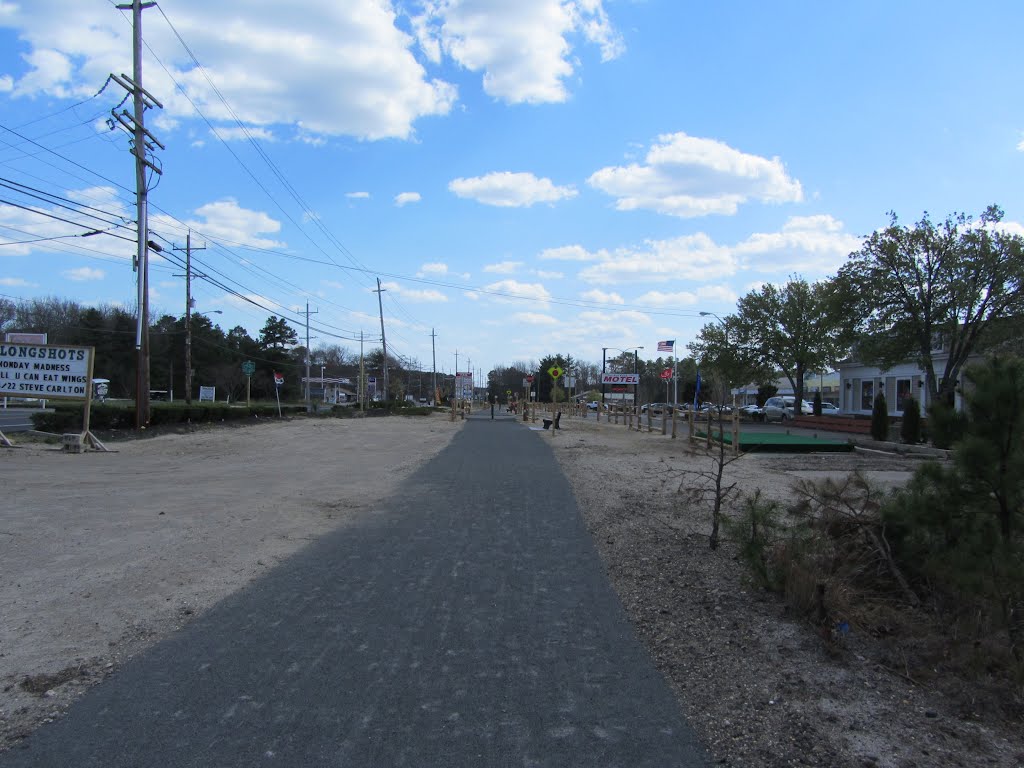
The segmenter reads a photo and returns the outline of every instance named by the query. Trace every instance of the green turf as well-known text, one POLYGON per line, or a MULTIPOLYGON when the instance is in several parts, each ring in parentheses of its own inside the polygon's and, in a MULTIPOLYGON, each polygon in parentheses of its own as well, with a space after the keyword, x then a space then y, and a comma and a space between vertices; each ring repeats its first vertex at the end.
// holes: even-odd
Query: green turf
MULTIPOLYGON (((854 445, 846 441, 825 439, 810 436, 771 432, 767 433, 745 433, 741 431, 739 447, 742 452, 788 452, 792 453, 807 452, 845 452, 854 450, 854 445)), ((732 445, 732 431, 725 431, 725 441, 726 445, 732 445)), ((696 436, 700 439, 706 439, 706 432, 697 431, 696 436)), ((712 432, 712 439, 717 441, 719 432, 712 432)))

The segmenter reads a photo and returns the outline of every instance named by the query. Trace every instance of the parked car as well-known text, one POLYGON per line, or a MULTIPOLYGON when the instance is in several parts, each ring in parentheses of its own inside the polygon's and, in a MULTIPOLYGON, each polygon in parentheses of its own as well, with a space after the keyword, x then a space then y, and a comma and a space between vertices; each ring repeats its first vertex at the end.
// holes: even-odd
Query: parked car
POLYGON ((659 415, 665 412, 671 412, 671 409, 669 405, 665 403, 649 403, 641 406, 641 413, 645 414, 649 411, 655 415, 659 415))
POLYGON ((586 403, 587 410, 595 411, 599 409, 599 405, 598 401, 591 401, 586 403))
MULTIPOLYGON (((765 421, 777 421, 782 422, 794 418, 795 396, 776 396, 768 399, 763 407, 765 421)), ((803 399, 800 412, 804 415, 813 415, 813 406, 807 401, 803 399)))
POLYGON ((838 415, 842 413, 839 407, 832 403, 823 401, 821 404, 821 411, 822 415, 838 415))
POLYGON ((732 406, 725 404, 719 405, 708 401, 701 404, 698 410, 705 413, 711 413, 716 415, 721 414, 727 415, 732 413, 732 406))
POLYGON ((756 404, 750 404, 739 407, 739 411, 740 415, 751 419, 759 421, 764 419, 764 409, 756 404))

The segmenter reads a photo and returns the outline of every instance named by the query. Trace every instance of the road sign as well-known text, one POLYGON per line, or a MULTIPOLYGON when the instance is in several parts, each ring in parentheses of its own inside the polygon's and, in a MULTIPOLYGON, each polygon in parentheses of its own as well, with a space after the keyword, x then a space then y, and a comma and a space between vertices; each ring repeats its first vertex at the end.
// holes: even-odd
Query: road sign
POLYGON ((551 378, 555 380, 559 379, 563 373, 563 369, 557 365, 553 365, 547 371, 551 378))
POLYGON ((660 378, 667 380, 672 377, 672 368, 668 368, 661 371, 660 378))
POLYGON ((634 373, 622 374, 610 374, 606 373, 601 375, 601 382, 604 384, 622 384, 639 385, 639 374, 634 373))
POLYGON ((284 376, 282 373, 274 372, 275 386, 279 387, 283 386, 284 382, 284 376))
POLYGON ((242 364, 242 368, 243 374, 247 376, 251 376, 255 373, 256 367, 254 362, 250 361, 244 361, 242 364))
POLYGON ((512 391, 510 390, 506 390, 506 395, 511 395, 512 393, 512 391))
POLYGON ((532 375, 527 375, 525 378, 528 383, 532 383, 534 380, 534 376, 532 375))

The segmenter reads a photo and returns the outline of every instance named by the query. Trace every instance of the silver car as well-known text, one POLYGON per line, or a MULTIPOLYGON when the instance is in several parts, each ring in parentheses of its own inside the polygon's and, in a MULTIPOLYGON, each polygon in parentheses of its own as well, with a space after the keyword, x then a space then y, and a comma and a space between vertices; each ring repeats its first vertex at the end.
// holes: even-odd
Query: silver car
MULTIPOLYGON (((775 396, 767 399, 763 408, 764 412, 764 419, 766 422, 775 421, 784 422, 794 417, 795 396, 775 396)), ((802 415, 813 415, 813 406, 805 400, 803 400, 801 410, 802 415)))

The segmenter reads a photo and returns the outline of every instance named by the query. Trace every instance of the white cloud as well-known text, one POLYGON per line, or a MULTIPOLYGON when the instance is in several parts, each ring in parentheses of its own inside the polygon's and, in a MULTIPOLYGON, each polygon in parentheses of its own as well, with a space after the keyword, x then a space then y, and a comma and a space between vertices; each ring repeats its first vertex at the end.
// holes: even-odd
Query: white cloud
POLYGON ((101 280, 106 276, 103 270, 86 267, 81 267, 62 272, 62 275, 67 279, 78 282, 101 280))
MULTIPOLYGON (((37 204, 30 210, 0 203, 0 223, 5 229, 0 242, 18 243, 0 248, 0 256, 20 256, 56 250, 75 250, 77 246, 87 247, 92 255, 100 254, 116 259, 131 259, 135 251, 134 244, 105 234, 96 234, 84 239, 82 235, 95 231, 98 223, 95 218, 76 214, 67 209, 37 204), (65 222, 58 219, 81 220, 78 224, 65 222)), ((112 218, 126 223, 119 235, 134 241, 134 229, 128 224, 134 216, 134 209, 129 210, 125 202, 118 198, 112 187, 93 187, 79 190, 65 190, 64 195, 79 203, 101 209, 111 214, 112 218)), ((101 227, 104 231, 116 229, 113 224, 101 227)))
POLYGON ((593 289, 580 294, 584 299, 595 302, 609 304, 616 304, 620 305, 626 303, 621 295, 615 292, 607 292, 597 289, 593 289))
POLYGON ((532 274, 541 279, 562 279, 565 277, 564 273, 555 271, 539 270, 532 270, 532 274))
POLYGON ((600 46, 603 61, 622 55, 623 44, 608 19, 600 0, 519 0, 515 3, 473 0, 426 0, 424 14, 413 19, 413 27, 428 60, 438 63, 445 54, 466 70, 483 73, 483 89, 489 96, 510 103, 563 102, 569 97, 564 83, 573 73, 578 60, 573 54, 571 35, 580 34, 586 40, 600 46))
POLYGON ((673 292, 649 291, 637 297, 636 303, 641 305, 657 307, 692 306, 699 303, 716 302, 735 302, 739 298, 732 290, 724 286, 703 286, 695 291, 685 291, 673 292))
POLYGON ((623 282, 639 282, 670 279, 702 281, 724 277, 734 274, 737 268, 736 260, 728 248, 715 244, 704 232, 671 239, 647 241, 645 249, 621 249, 614 252, 602 252, 598 261, 584 268, 579 274, 580 279, 595 284, 613 284, 623 282))
POLYGON ((1024 138, 1022 138, 1020 142, 1017 145, 1017 150, 1020 151, 1024 152, 1024 138))
POLYGON ((534 325, 553 326, 557 325, 559 321, 555 317, 546 314, 526 312, 513 313, 513 319, 518 323, 529 325, 534 325))
POLYGON ((1018 222, 1004 220, 998 224, 998 230, 1008 235, 1014 235, 1024 237, 1024 225, 1018 222))
POLYGON ((357 191, 355 192, 350 192, 345 194, 345 197, 351 199, 366 199, 370 198, 370 193, 363 191, 357 191))
MULTIPOLYGON (((648 240, 640 247, 624 247, 611 251, 589 252, 577 245, 545 250, 540 258, 586 262, 578 274, 579 279, 597 285, 671 280, 705 282, 720 281, 745 271, 769 272, 783 275, 797 273, 812 280, 835 272, 850 252, 860 247, 860 239, 844 231, 842 222, 828 215, 791 217, 779 232, 756 233, 733 245, 717 243, 703 232, 664 240, 648 240)), ((715 299, 734 300, 732 293, 706 293, 703 287, 691 295, 700 300, 715 299)), ((673 294, 670 290, 650 294, 656 298, 644 303, 657 303, 657 295, 676 295, 681 302, 687 303, 691 293, 673 294)))
POLYGON ((513 261, 506 261, 498 263, 487 265, 482 269, 486 273, 509 274, 514 274, 519 268, 523 266, 523 262, 513 261))
POLYGON ((422 198, 420 194, 415 192, 402 192, 395 196, 394 201, 396 206, 401 207, 405 206, 406 204, 420 202, 422 198))
POLYGON ((580 245, 571 245, 560 247, 546 249, 540 253, 539 258, 546 260, 587 261, 593 261, 601 258, 600 253, 590 253, 580 245))
POLYGON ((433 289, 409 289, 396 282, 384 282, 381 287, 405 299, 416 302, 431 303, 439 303, 448 301, 447 296, 440 291, 433 289))
POLYGON ((451 181, 448 186, 449 190, 461 198, 473 199, 483 204, 501 207, 529 207, 538 203, 553 203, 560 200, 574 198, 578 193, 573 187, 557 187, 550 179, 537 177, 530 173, 494 172, 481 177, 469 178, 457 178, 451 181))
POLYGON ((421 277, 427 275, 443 276, 448 273, 448 265, 441 263, 427 263, 422 265, 417 275, 421 277))
MULTIPOLYGON (((415 122, 423 116, 448 114, 457 96, 454 85, 430 77, 411 49, 417 42, 396 26, 396 13, 391 3, 380 0, 308 0, 297 14, 289 4, 262 3, 241 14, 232 3, 179 0, 167 14, 198 57, 214 85, 194 65, 167 25, 154 19, 146 28, 146 40, 171 74, 156 66, 149 66, 146 87, 163 101, 165 120, 191 120, 196 116, 191 102, 178 92, 171 76, 186 89, 191 99, 215 125, 235 126, 234 117, 217 97, 214 87, 223 94, 234 112, 247 127, 288 126, 301 141, 316 135, 347 135, 364 139, 409 138, 415 122)), ((23 56, 28 68, 13 81, 13 94, 34 97, 82 98, 92 95, 110 72, 131 72, 131 25, 108 5, 70 0, 47 0, 47 12, 40 12, 36 3, 5 4, 0 24, 12 29, 27 50, 23 56)))
POLYGON ((546 302, 551 299, 551 295, 542 284, 534 283, 525 283, 513 280, 504 280, 484 286, 486 290, 546 302))
POLYGON ((211 135, 225 141, 247 141, 250 139, 272 142, 277 139, 273 132, 265 128, 252 127, 226 126, 221 126, 211 131, 211 135))
POLYGON ((0 278, 0 285, 7 287, 38 287, 38 284, 27 281, 21 278, 12 278, 8 277, 6 278, 0 278))
POLYGON ((645 209, 668 215, 687 218, 715 214, 735 214, 739 205, 751 199, 771 203, 796 202, 804 199, 800 183, 789 176, 779 158, 770 159, 744 153, 716 140, 689 136, 683 132, 659 136, 656 144, 649 149, 643 164, 603 168, 591 175, 588 184, 616 198, 616 208, 623 211, 645 209))
POLYGON ((812 279, 835 272, 842 264, 850 253, 861 247, 860 238, 843 231, 843 223, 828 215, 791 217, 780 232, 766 233, 755 233, 734 247, 734 252, 748 268, 764 272, 797 273, 812 279))
MULTIPOLYGON (((270 249, 286 248, 286 243, 263 237, 257 235, 277 233, 281 228, 281 223, 263 212, 250 210, 242 207, 233 199, 227 198, 215 202, 204 204, 195 210, 194 214, 198 217, 184 222, 188 226, 207 237, 241 245, 270 249)), ((181 225, 177 222, 158 215, 152 219, 154 228, 162 227, 166 230, 176 232, 180 231, 181 225)))

